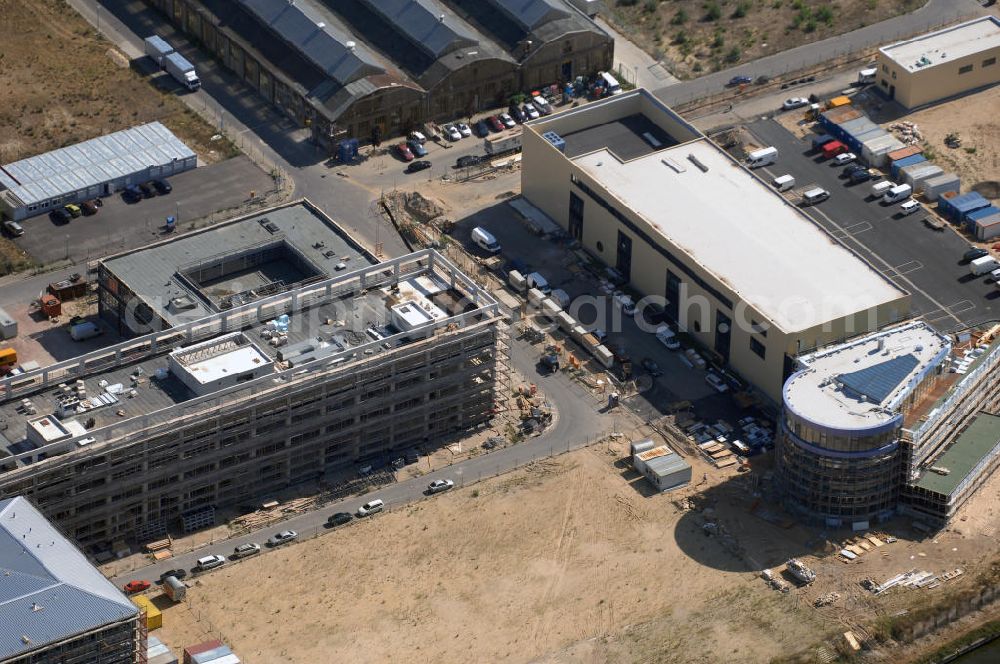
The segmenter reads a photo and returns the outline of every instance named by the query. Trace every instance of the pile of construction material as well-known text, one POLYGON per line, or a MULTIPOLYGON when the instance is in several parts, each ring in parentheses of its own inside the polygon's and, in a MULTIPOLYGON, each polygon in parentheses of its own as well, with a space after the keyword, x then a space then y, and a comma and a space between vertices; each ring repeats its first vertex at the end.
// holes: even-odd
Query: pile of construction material
POLYGON ((965 573, 962 569, 958 568, 938 575, 928 571, 914 569, 897 575, 879 584, 870 579, 866 579, 861 585, 876 595, 880 595, 897 586, 914 589, 921 588, 933 589, 944 583, 960 576, 965 573))
POLYGON ((888 130, 897 134, 901 141, 907 145, 915 144, 922 141, 923 137, 916 123, 908 121, 900 121, 902 122, 893 123, 888 126, 888 130))
POLYGON ((792 558, 786 562, 786 569, 797 581, 803 584, 808 584, 816 580, 816 575, 813 570, 797 559, 792 558))

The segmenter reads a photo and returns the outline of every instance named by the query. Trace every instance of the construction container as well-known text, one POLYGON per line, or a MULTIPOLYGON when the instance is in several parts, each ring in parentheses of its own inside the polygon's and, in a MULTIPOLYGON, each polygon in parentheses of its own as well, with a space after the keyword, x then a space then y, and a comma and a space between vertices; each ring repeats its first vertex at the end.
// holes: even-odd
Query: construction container
POLYGON ((903 143, 893 135, 886 132, 881 135, 871 138, 866 138, 863 142, 861 150, 861 156, 869 165, 880 168, 884 167, 888 162, 888 154, 903 147, 903 143))
POLYGON ((843 123, 838 126, 839 131, 845 136, 852 136, 862 134, 874 129, 881 128, 864 115, 860 117, 843 123))
POLYGON ((228 657, 233 657, 234 655, 230 647, 226 645, 219 646, 221 647, 198 653, 192 654, 192 664, 208 664, 222 660, 228 657))
POLYGON ((61 303, 58 298, 50 294, 44 294, 40 299, 42 312, 48 317, 58 317, 61 313, 61 303))
POLYGON ((10 316, 4 309, 0 308, 0 337, 5 340, 13 338, 18 335, 18 322, 10 316))
POLYGON ((216 639, 189 646, 183 649, 183 658, 184 664, 193 664, 192 657, 198 654, 210 651, 221 647, 225 645, 221 641, 216 639))
POLYGON ((877 138, 885 133, 881 127, 876 126, 867 131, 860 133, 856 133, 845 137, 845 141, 852 152, 860 156, 861 155, 864 142, 870 139, 877 138))
POLYGON ((80 277, 74 280, 68 279, 48 284, 48 292, 57 297, 64 302, 75 299, 81 298, 86 296, 88 291, 88 282, 80 277))
POLYGON ((993 205, 989 205, 966 213, 963 218, 971 232, 974 229, 977 221, 986 218, 988 218, 1000 212, 1000 209, 993 205))
POLYGON ((141 595, 132 598, 132 602, 142 611, 146 614, 146 625, 148 630, 154 630, 162 627, 162 613, 152 602, 149 598, 141 595))
POLYGON ((819 123, 825 129, 831 132, 842 123, 854 120, 862 116, 861 112, 851 108, 842 108, 821 113, 819 117, 819 123))
POLYGON ((600 364, 606 368, 611 368, 614 363, 614 355, 608 348, 603 345, 599 345, 592 348, 592 352, 593 354, 600 364))
POLYGON ((898 160, 892 162, 890 173, 892 180, 898 182, 899 171, 905 167, 927 161, 925 157, 921 154, 917 154, 898 160))
POLYGON ((147 664, 178 664, 178 658, 173 653, 168 650, 167 652, 153 656, 148 656, 147 664))
POLYGON ((207 661, 198 662, 198 664, 240 664, 240 659, 234 653, 229 653, 213 660, 207 661))
POLYGON ((976 238, 981 241, 990 240, 1000 236, 1000 211, 997 213, 987 217, 978 218, 975 222, 975 226, 974 233, 976 238))
POLYGON ((535 288, 528 289, 528 301, 530 305, 536 306, 540 306, 542 302, 546 296, 539 290, 535 288))
POLYGON ((910 145, 889 153, 887 156, 890 162, 894 162, 904 158, 922 153, 922 148, 917 145, 910 145))
POLYGON ((923 185, 925 198, 929 201, 934 201, 945 192, 958 192, 960 189, 960 180, 959 176, 953 173, 944 173, 927 180, 923 185))
POLYGON ((943 174, 943 169, 935 164, 928 162, 923 162, 900 169, 899 177, 896 181, 900 183, 905 183, 910 185, 914 193, 919 192, 922 185, 927 179, 943 174))
POLYGON ((577 326, 577 321, 570 315, 564 311, 560 311, 556 316, 556 322, 561 330, 567 333, 571 333, 575 326, 577 326))
POLYGON ((852 102, 850 98, 842 95, 831 99, 827 102, 827 107, 831 109, 837 108, 850 105, 852 102))
POLYGON ((643 439, 645 440, 635 441, 630 444, 630 454, 634 456, 635 455, 647 451, 656 447, 656 443, 651 439, 643 439))
POLYGON ((961 222, 967 213, 986 207, 990 205, 989 201, 975 191, 953 197, 943 196, 939 198, 938 206, 938 210, 940 214, 955 223, 961 222))
POLYGON ((181 602, 186 596, 186 585, 180 580, 174 576, 170 575, 164 580, 163 587, 164 592, 169 598, 175 602, 181 602))

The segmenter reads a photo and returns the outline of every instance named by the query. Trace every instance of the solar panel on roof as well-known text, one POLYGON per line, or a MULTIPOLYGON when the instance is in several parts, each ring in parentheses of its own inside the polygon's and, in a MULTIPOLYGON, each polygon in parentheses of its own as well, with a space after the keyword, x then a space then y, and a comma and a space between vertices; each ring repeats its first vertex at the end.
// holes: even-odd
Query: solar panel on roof
POLYGON ((441 6, 434 4, 433 0, 360 0, 367 6, 390 22, 397 32, 401 33, 414 45, 436 58, 460 48, 477 44, 476 40, 469 34, 462 30, 454 19, 450 19, 441 6))
POLYGON ((550 0, 488 0, 494 5, 500 8, 511 17, 526 30, 530 31, 540 25, 569 15, 566 11, 550 0))
POLYGON ((851 391, 867 398, 876 403, 881 403, 902 383, 913 369, 919 364, 919 360, 911 353, 903 355, 854 372, 839 374, 836 378, 838 382, 851 391))

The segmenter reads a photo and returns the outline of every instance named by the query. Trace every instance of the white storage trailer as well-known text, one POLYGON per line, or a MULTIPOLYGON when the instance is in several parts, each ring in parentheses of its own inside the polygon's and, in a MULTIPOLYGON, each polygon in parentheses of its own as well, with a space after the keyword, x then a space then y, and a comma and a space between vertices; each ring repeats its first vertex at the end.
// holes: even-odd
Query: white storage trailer
POLYGON ((512 151, 519 150, 522 148, 521 135, 522 131, 520 127, 516 127, 484 139, 484 150, 490 156, 512 151))
POLYGON ((189 91, 194 91, 200 88, 200 80, 197 75, 194 65, 187 60, 180 53, 174 52, 165 57, 165 69, 173 78, 186 87, 189 91))
POLYGON ((983 256, 970 262, 970 271, 972 275, 978 276, 989 273, 998 268, 1000 268, 1000 263, 992 256, 983 256))
POLYGON ((151 58, 161 70, 165 67, 165 58, 176 50, 162 38, 157 35, 153 35, 144 39, 144 48, 145 54, 151 58))

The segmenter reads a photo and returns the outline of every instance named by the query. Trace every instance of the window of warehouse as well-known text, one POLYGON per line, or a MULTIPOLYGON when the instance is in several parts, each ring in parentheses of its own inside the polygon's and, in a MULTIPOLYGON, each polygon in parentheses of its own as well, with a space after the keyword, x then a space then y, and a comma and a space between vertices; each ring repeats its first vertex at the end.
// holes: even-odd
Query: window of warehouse
POLYGON ((766 354, 766 349, 763 343, 751 336, 750 341, 750 347, 752 351, 762 359, 764 359, 766 354))
POLYGON ((961 67, 960 68, 958 73, 963 74, 971 72, 973 70, 973 66, 972 64, 961 67))

